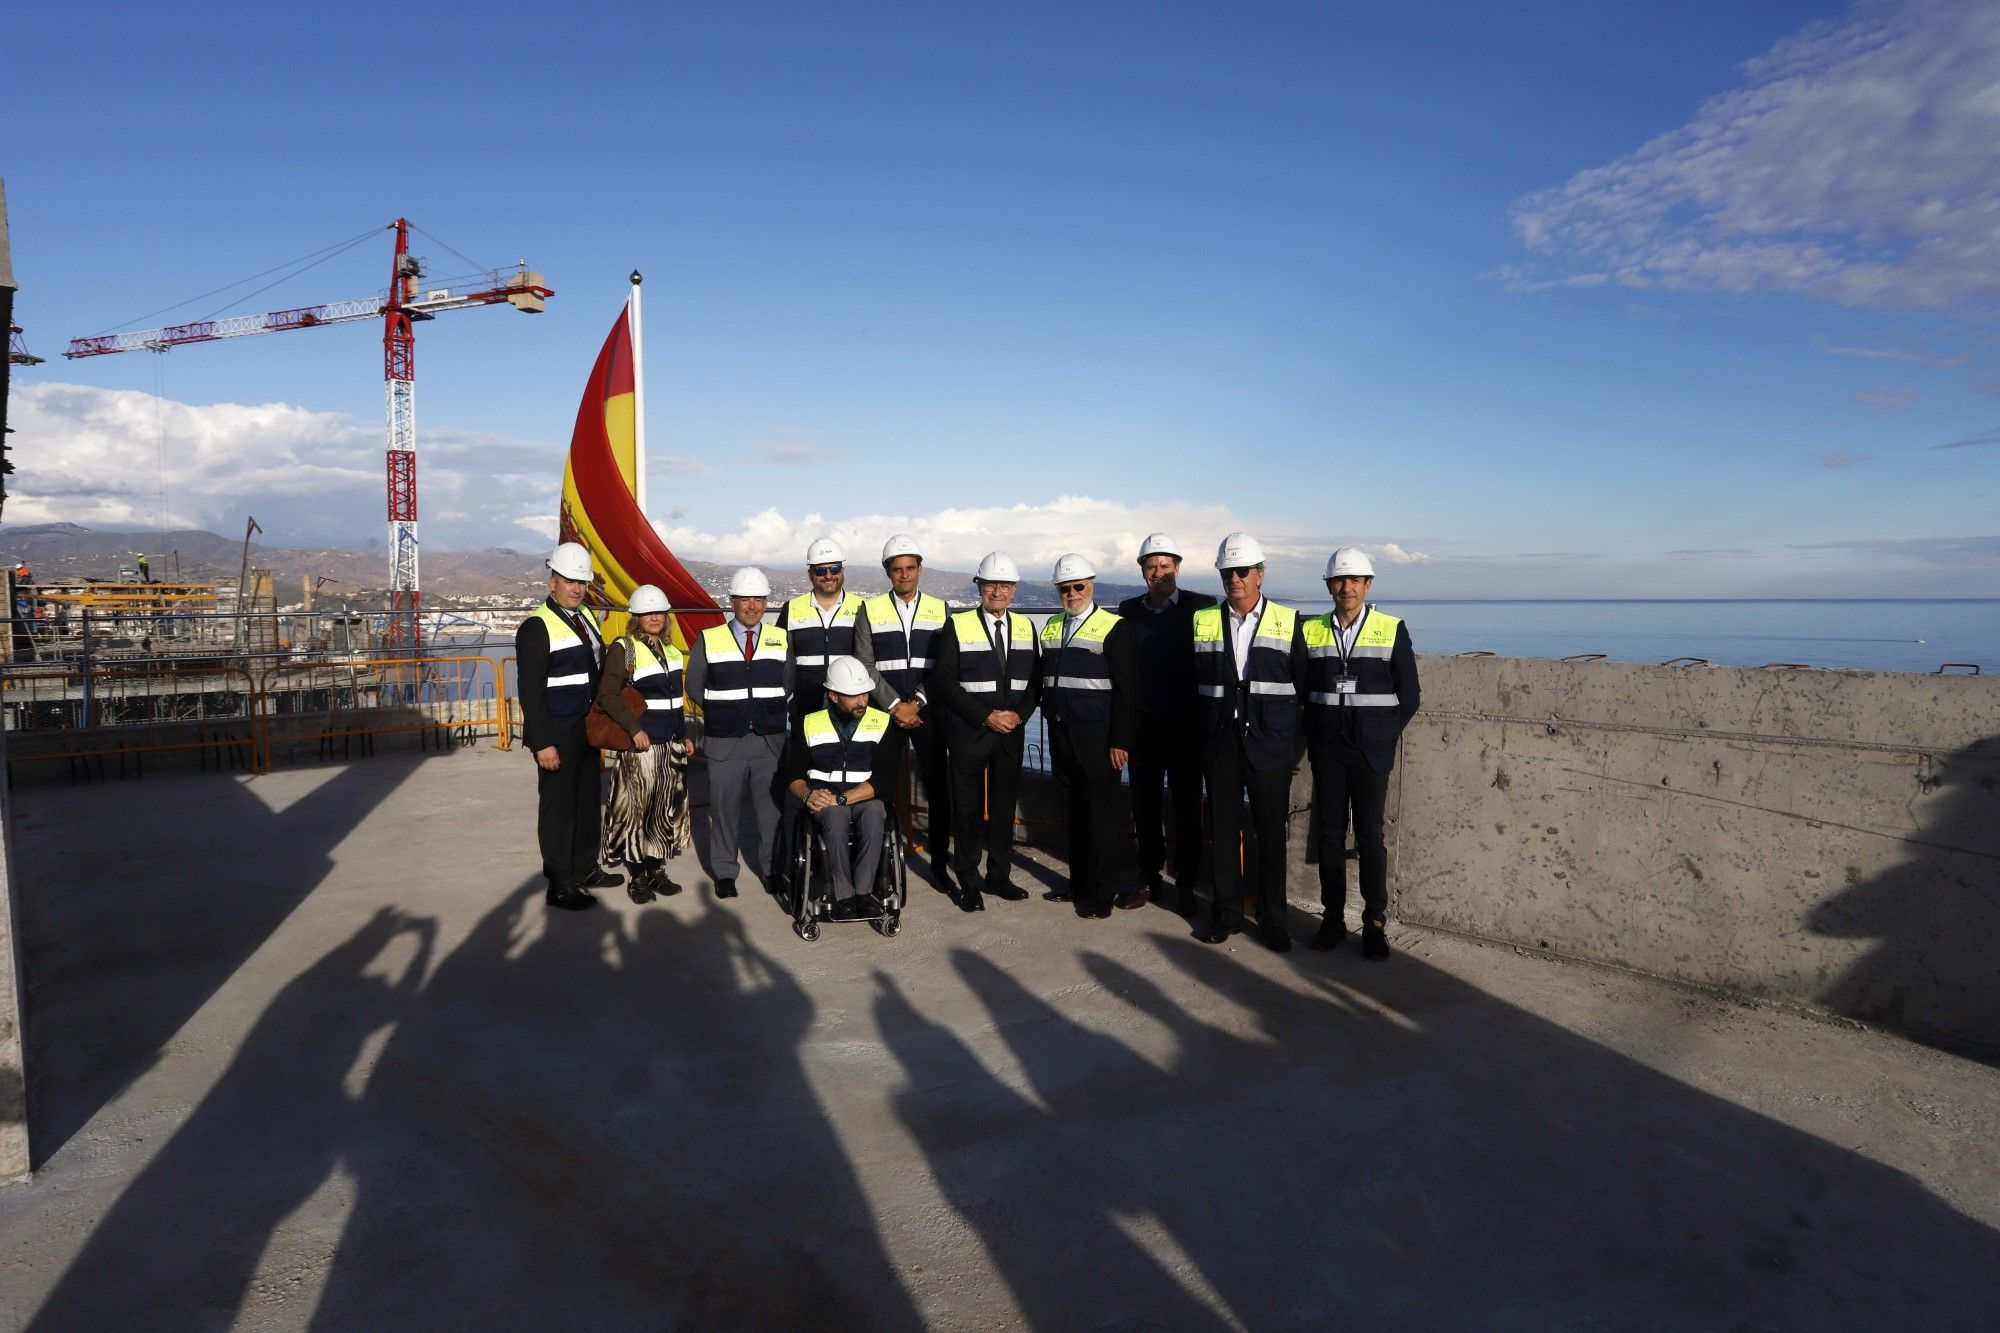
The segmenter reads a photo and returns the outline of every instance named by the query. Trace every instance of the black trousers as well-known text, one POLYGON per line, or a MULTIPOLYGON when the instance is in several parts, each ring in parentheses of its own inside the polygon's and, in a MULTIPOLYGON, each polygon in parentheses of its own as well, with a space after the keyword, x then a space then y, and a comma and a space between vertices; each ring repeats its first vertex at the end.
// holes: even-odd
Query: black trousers
POLYGON ((991 890, 1011 884, 1013 831, 1024 745, 1020 730, 1010 736, 997 738, 986 753, 970 753, 967 742, 949 747, 949 785, 954 858, 952 868, 962 890, 991 890), (979 866, 982 851, 986 862, 983 877, 979 866))
POLYGON ((925 840, 927 854, 935 867, 950 862, 950 848, 956 825, 953 815, 955 795, 949 764, 949 752, 941 719, 931 718, 915 730, 902 733, 909 741, 912 770, 917 774, 928 810, 925 840))
POLYGON ((1384 820, 1389 774, 1373 771, 1360 749, 1338 741, 1311 747, 1315 815, 1318 827, 1318 856, 1322 906, 1329 914, 1343 913, 1346 896, 1345 850, 1351 810, 1359 867, 1359 883, 1364 921, 1379 925, 1385 922, 1387 901, 1384 820))
POLYGON ((599 750, 587 744, 583 717, 558 723, 554 741, 561 767, 554 773, 538 767, 538 838, 545 876, 552 891, 579 886, 597 870, 601 827, 601 771, 599 750))
POLYGON ((1177 885, 1184 893, 1192 890, 1199 878, 1203 859, 1202 814, 1203 770, 1190 718, 1142 711, 1129 766, 1138 872, 1147 882, 1161 874, 1168 861, 1163 819, 1166 804, 1162 789, 1171 800, 1173 812, 1173 867, 1177 885))
POLYGON ((1251 768, 1244 750, 1239 723, 1230 722, 1204 767, 1209 796, 1216 921, 1239 926, 1243 918, 1244 892, 1240 844, 1245 794, 1256 839, 1256 883, 1264 922, 1283 925, 1286 905, 1286 848, 1292 765, 1261 771, 1251 768))
POLYGON ((1080 904, 1102 904, 1116 895, 1125 820, 1119 772, 1109 764, 1109 730, 1096 728, 1075 728, 1059 722, 1047 725, 1052 766, 1065 814, 1071 893, 1080 904))

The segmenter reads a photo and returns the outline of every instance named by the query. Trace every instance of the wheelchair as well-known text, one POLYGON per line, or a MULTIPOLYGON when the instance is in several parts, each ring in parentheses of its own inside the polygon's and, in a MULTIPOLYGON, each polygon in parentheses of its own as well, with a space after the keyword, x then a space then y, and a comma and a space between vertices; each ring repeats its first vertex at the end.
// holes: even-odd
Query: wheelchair
MULTIPOLYGON (((794 932, 807 943, 818 940, 823 924, 849 924, 831 919, 831 882, 826 873, 819 827, 800 801, 788 796, 785 822, 781 828, 780 860, 787 882, 794 932)), ((890 801, 887 805, 882 851, 872 892, 882 906, 878 914, 854 919, 855 925, 865 921, 887 938, 897 937, 907 897, 907 869, 899 809, 890 801)))

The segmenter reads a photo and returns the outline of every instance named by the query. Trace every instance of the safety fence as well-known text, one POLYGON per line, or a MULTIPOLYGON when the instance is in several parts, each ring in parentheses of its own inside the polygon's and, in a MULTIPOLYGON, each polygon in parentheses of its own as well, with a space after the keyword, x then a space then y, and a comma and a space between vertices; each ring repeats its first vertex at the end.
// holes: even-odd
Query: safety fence
POLYGON ((492 657, 466 654, 301 662, 278 655, 199 659, 122 659, 114 662, 0 666, 0 723, 5 723, 8 776, 50 776, 65 769, 71 783, 143 775, 148 764, 197 766, 204 771, 268 772, 277 763, 373 754, 377 739, 395 737, 426 750, 468 745, 490 736, 501 750, 511 747, 501 661, 492 657))

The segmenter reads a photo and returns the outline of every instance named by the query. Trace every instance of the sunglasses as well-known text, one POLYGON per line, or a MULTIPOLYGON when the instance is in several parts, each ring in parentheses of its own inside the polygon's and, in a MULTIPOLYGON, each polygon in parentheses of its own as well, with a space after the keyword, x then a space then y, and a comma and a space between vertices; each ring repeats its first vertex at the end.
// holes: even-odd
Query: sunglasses
POLYGON ((811 566, 808 572, 815 577, 820 577, 841 574, 844 565, 836 563, 811 566))
POLYGON ((1065 595, 1087 591, 1091 585, 1089 581, 1074 581, 1055 585, 1058 592, 1065 595))
POLYGON ((1242 567, 1225 567, 1220 572, 1223 580, 1236 579, 1245 579, 1257 566, 1246 566, 1242 567))

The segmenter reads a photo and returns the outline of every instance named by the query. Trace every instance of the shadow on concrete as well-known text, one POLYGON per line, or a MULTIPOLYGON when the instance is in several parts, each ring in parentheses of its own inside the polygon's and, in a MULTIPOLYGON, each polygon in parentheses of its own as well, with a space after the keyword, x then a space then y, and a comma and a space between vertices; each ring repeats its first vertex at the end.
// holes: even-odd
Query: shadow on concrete
POLYGON ((894 1105, 960 1220, 979 1239, 1032 1327, 1791 1327, 1978 1326, 2000 1300, 1994 1231, 1967 1219, 1903 1174, 1692 1088, 1492 997, 1408 956, 1377 969, 1350 955, 1299 967, 1306 993, 1196 943, 1154 937, 1163 964, 1146 975, 1099 953, 1082 956, 1103 997, 1091 1027, 1078 1024, 979 954, 956 949, 951 962, 983 1004, 1023 1087, 996 1073, 964 1037, 922 1016, 889 977, 877 975, 879 1028, 906 1075, 894 1105), (1218 999, 1256 1015, 1256 1036, 1217 1027, 1194 1016, 1218 999), (1149 1024, 1164 1028, 1131 1045, 1109 1034, 1149 1024))
MULTIPOLYGON (((28 888, 21 896, 30 1048, 37 1052, 29 1080, 30 1128, 37 1166, 50 1158, 107 1103, 153 1066, 168 1042, 327 876, 336 847, 426 760, 396 755, 345 767, 285 810, 275 811, 241 778, 185 776, 130 792, 96 824, 66 820, 58 838, 37 838, 35 855, 22 867, 28 888)), ((23 793, 16 807, 33 811, 36 793, 23 793)))
POLYGON ((1849 886, 1808 915, 1808 929, 1827 937, 1877 939, 1878 945, 1824 989, 1819 997, 1829 1008, 1939 1045, 1976 1051, 1991 1062, 2000 1056, 2000 866, 2000 735, 1968 746, 1935 763, 1929 777, 1938 785, 1924 798, 1935 802, 1935 816, 1911 842, 1908 861, 1866 880, 1850 869, 1849 886))

